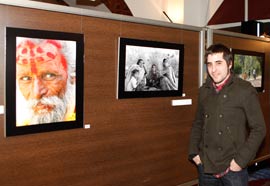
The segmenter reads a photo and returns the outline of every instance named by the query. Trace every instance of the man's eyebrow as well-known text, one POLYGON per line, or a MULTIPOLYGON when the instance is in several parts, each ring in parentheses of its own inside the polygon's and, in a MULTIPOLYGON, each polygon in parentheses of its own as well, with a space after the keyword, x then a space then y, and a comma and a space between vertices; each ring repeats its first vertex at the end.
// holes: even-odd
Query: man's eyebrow
POLYGON ((208 61, 205 63, 213 63, 222 62, 222 60, 218 60, 213 62, 208 61))

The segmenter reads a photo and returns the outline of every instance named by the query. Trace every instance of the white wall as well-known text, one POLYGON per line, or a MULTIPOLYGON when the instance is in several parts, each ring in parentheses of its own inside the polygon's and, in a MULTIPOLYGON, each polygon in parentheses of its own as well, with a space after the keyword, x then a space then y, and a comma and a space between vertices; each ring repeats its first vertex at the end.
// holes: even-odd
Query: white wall
POLYGON ((209 0, 185 0, 184 5, 184 24, 188 25, 199 26, 205 26, 205 19, 208 1, 209 0))
POLYGON ((134 17, 139 17, 144 18, 158 20, 165 21, 169 20, 164 15, 162 11, 163 11, 162 5, 163 7, 163 0, 124 0, 131 11, 134 17))
POLYGON ((125 0, 128 6, 135 17, 139 17, 158 20, 165 21, 169 20, 164 16, 163 11, 165 11, 173 21, 174 23, 178 23, 182 24, 202 27, 206 26, 208 22, 218 8, 224 0, 125 0))
POLYGON ((184 22, 184 0, 163 0, 163 5, 162 7, 163 9, 174 23, 178 23, 183 24, 184 22))
MULTIPOLYGON (((202 27, 206 26, 208 22, 218 8, 224 0, 125 0, 125 1, 135 18, 136 17, 164 21, 169 22, 168 18, 164 15, 163 11, 165 11, 170 18, 174 23, 178 23, 193 26, 202 27)), ((96 7, 79 6, 82 8, 90 9, 100 11, 107 12, 111 11, 103 4, 96 7)), ((63 0, 71 6, 76 6, 75 0, 63 0)), ((30 1, 26 0, 24 1, 30 1)))

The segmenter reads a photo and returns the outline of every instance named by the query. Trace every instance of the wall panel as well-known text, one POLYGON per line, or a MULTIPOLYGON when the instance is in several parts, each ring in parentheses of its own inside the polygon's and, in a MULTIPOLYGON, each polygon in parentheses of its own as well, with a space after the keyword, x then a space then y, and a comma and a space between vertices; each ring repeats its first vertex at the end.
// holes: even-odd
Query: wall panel
MULTIPOLYGON (((32 185, 83 186, 87 185, 104 186, 117 186, 121 185, 130 186, 174 186, 197 178, 196 168, 187 159, 188 144, 191 125, 195 111, 198 88, 199 37, 200 33, 196 31, 120 21, 34 9, 4 5, 0 5, 0 64, 0 104, 4 106, 4 98, 5 32, 5 26, 77 33, 83 33, 85 38, 84 81, 84 123, 91 123, 91 129, 78 129, 4 138, 4 115, 0 115, 0 164, 1 186, 11 186, 15 185, 26 186, 32 185), (180 43, 185 45, 184 84, 183 91, 188 99, 193 99, 193 104, 188 106, 171 107, 171 99, 182 99, 182 97, 171 97, 138 99, 138 98, 116 100, 118 57, 118 37, 124 37, 157 41, 180 43)), ((266 92, 260 96, 267 123, 269 110, 269 73, 265 72, 265 84, 266 92)), ((216 40, 235 46, 243 46, 238 42, 251 42, 245 41, 234 42, 234 38, 220 37, 216 40)), ((256 48, 267 51, 268 44, 250 43, 256 48)), ((260 153, 261 156, 269 153, 266 141, 260 153)))
MULTIPOLYGON (((4 5, 0 5, 0 48, 0 67, 4 67, 5 61, 4 53, 5 31, 5 26, 24 28, 79 33, 83 33, 85 38, 84 85, 84 123, 91 123, 91 129, 78 129, 4 138, 4 116, 0 115, 0 165, 5 168, 0 169, 0 186, 7 186, 19 185, 24 186, 34 185, 81 186, 89 185, 104 186, 117 186, 121 185, 130 186, 142 185, 153 186, 167 186, 177 185, 196 178, 196 170, 192 164, 187 161, 187 148, 190 129, 195 109, 195 102, 192 106, 171 107, 171 99, 181 99, 181 97, 135 99, 116 99, 118 58, 118 37, 124 37, 185 44, 184 85, 184 92, 187 98, 195 100, 197 96, 198 85, 199 32, 174 28, 127 22, 77 15, 67 14, 27 8, 4 5)), ((1 95, 0 104, 4 105, 4 68, 0 68, 0 87, 1 95)))

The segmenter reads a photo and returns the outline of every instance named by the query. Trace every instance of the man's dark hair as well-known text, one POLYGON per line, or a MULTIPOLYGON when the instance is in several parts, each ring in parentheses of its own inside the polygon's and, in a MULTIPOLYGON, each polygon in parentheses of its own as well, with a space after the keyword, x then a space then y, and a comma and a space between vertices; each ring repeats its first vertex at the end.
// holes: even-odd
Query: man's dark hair
POLYGON ((227 64, 229 65, 231 64, 233 59, 232 54, 229 48, 222 44, 214 44, 210 46, 206 49, 205 56, 205 63, 207 63, 207 59, 208 55, 214 54, 217 53, 223 53, 223 57, 227 64))

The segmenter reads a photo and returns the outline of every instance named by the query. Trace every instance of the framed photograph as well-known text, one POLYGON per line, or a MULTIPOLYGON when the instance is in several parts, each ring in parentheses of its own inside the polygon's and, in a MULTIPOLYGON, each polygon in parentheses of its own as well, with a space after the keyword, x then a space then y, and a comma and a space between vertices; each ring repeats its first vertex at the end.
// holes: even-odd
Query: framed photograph
POLYGON ((59 130, 78 128, 83 127, 83 63, 84 47, 83 34, 48 31, 6 27, 6 62, 5 66, 6 70, 5 83, 6 116, 5 119, 5 136, 10 136, 59 130))
POLYGON ((126 38, 119 38, 119 58, 118 81, 118 99, 127 98, 136 98, 155 97, 159 97, 182 96, 183 86, 183 77, 184 55, 184 44, 168 43, 164 42, 150 41, 126 38))
POLYGON ((264 89, 264 71, 265 53, 263 53, 252 51, 242 50, 236 49, 232 49, 233 59, 233 69, 234 73, 244 80, 248 81, 256 88, 258 92, 262 92, 264 89))

